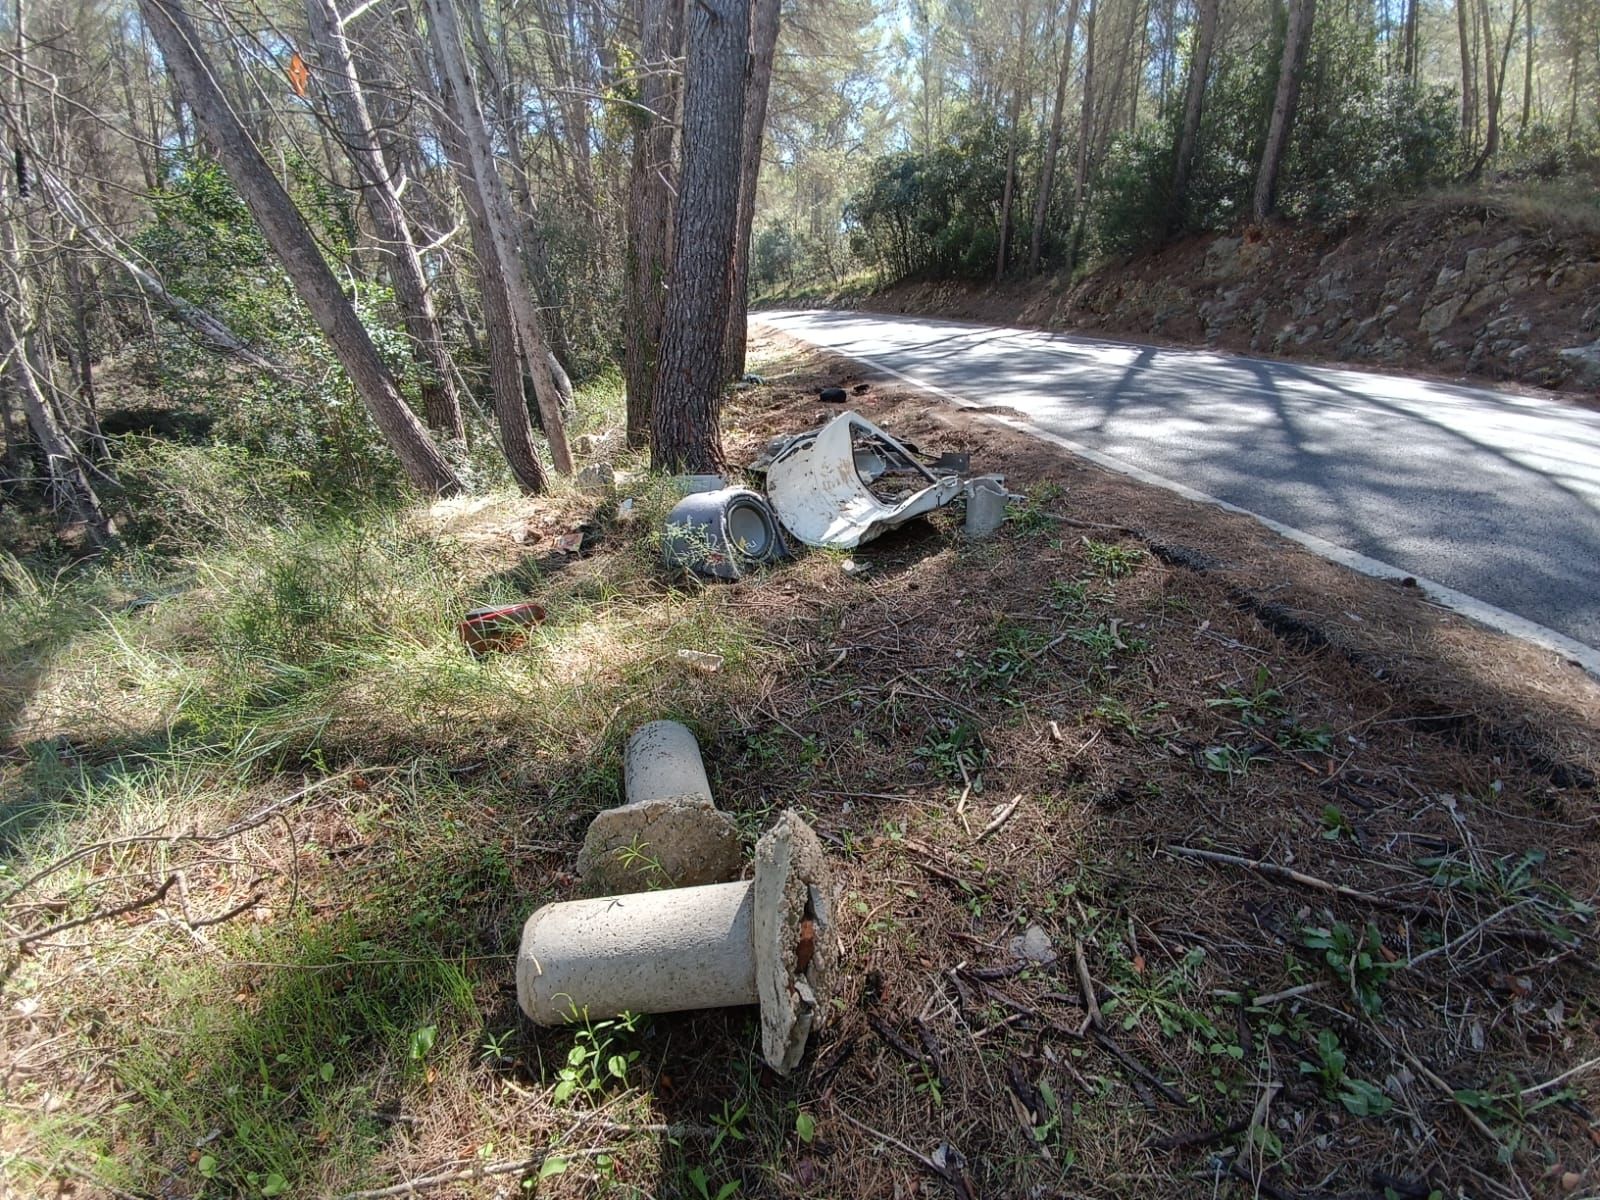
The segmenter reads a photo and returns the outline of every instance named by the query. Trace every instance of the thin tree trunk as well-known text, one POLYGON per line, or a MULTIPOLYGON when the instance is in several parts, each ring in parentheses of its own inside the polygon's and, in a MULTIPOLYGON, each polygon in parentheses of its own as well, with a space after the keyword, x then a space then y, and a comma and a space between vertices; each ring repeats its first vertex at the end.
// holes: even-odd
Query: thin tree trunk
POLYGON ((1019 82, 1013 90, 1008 115, 1009 132, 1005 173, 998 227, 995 273, 995 282, 1003 280, 1007 264, 1007 246, 1010 230, 1013 199, 1015 191, 1017 161, 1019 149, 1017 128, 1020 122, 1021 87, 1019 82))
POLYGON ((749 39, 750 8, 746 0, 694 0, 686 8, 686 76, 682 124, 682 174, 669 287, 671 292, 664 322, 652 411, 652 465, 670 471, 713 471, 721 468, 720 415, 723 381, 722 359, 734 234, 738 219, 739 142, 728 133, 742 128, 744 63, 749 39))
POLYGON ((1479 11, 1483 32, 1485 83, 1484 102, 1486 118, 1485 138, 1483 148, 1468 174, 1469 178, 1477 178, 1498 152, 1501 132, 1501 113, 1503 109, 1505 79, 1508 71, 1511 48, 1514 42, 1519 12, 1517 0, 1513 0, 1507 34, 1501 46, 1497 65, 1487 0, 1479 0, 1479 11))
POLYGON ((632 114, 634 128, 627 203, 628 271, 625 279, 628 326, 625 337, 624 354, 628 446, 638 449, 650 444, 650 404, 654 389, 671 253, 671 225, 674 184, 672 145, 679 95, 679 77, 671 61, 676 58, 681 6, 678 0, 637 0, 636 11, 640 26, 640 76, 637 91, 640 109, 632 114))
POLYGON ((1064 42, 1061 54, 1051 112, 1050 128, 1037 186, 1030 239, 1028 269, 1030 275, 1038 272, 1064 122, 1065 101, 1073 54, 1073 47, 1081 0, 1070 0, 1065 26, 1064 42))
POLYGON ((452 369, 421 262, 392 174, 384 158, 346 33, 332 0, 307 0, 309 27, 324 67, 317 77, 331 107, 342 145, 361 182, 361 194, 389 265, 389 273, 421 378, 420 391, 427 423, 435 432, 457 440, 465 440, 466 432, 452 369))
POLYGON ((1566 136, 1569 143, 1576 138, 1577 117, 1579 104, 1580 56, 1581 40, 1574 36, 1572 44, 1572 51, 1569 74, 1569 109, 1566 136))
POLYGON ((1067 257, 1067 269, 1069 273, 1076 265, 1084 228, 1084 201, 1090 163, 1090 147, 1092 139, 1095 110, 1094 99, 1096 48, 1097 0, 1087 0, 1088 6, 1085 21, 1085 34, 1086 38, 1081 107, 1070 220, 1071 229, 1067 257))
POLYGON ((1289 18, 1271 117, 1255 188, 1252 210, 1254 221, 1265 221, 1276 209, 1279 177, 1295 119, 1305 61, 1315 15, 1315 0, 1290 0, 1289 18))
POLYGON ((362 323, 328 267, 311 232, 219 90, 204 61, 198 36, 179 0, 140 0, 140 12, 160 47, 165 64, 204 134, 292 280, 298 294, 319 324, 383 435, 396 453, 414 487, 433 495, 459 492, 461 484, 420 421, 405 404, 362 323))
POLYGON ((1477 123, 1476 72, 1469 35, 1468 24, 1469 20, 1468 7, 1471 0, 1456 0, 1456 11, 1462 88, 1460 118, 1462 149, 1464 154, 1470 155, 1475 145, 1477 123))
POLYGON ((89 324, 89 306, 76 247, 69 247, 63 257, 72 313, 73 334, 71 359, 77 376, 78 395, 84 418, 84 428, 90 440, 91 454, 96 462, 104 464, 110 461, 110 452, 99 420, 89 324))
POLYGON ((65 507, 74 520, 81 523, 91 544, 97 548, 106 544, 115 534, 115 527, 104 511, 81 455, 63 430, 55 410, 36 373, 35 364, 42 357, 33 342, 33 331, 23 324, 33 291, 26 275, 26 225, 21 213, 7 213, 0 224, 3 235, 0 248, 8 281, 0 290, 0 362, 8 363, 31 433, 43 456, 53 504, 65 507))
MULTIPOLYGON (((570 476, 573 464, 564 429, 559 388, 550 366, 549 349, 522 257, 518 251, 507 190, 493 156, 477 95, 467 64, 461 33, 452 0, 425 0, 430 35, 442 79, 447 86, 447 119, 453 119, 460 128, 471 169, 471 184, 476 187, 501 268, 524 359, 534 383, 535 396, 556 471, 570 476)), ((520 431, 504 446, 508 455, 519 451, 520 431)), ((518 475, 531 474, 530 464, 524 463, 518 475)))
POLYGON ((1418 73, 1417 33, 1419 0, 1405 0, 1403 44, 1403 72, 1406 78, 1414 81, 1418 73))
POLYGON ((767 110, 780 18, 780 0, 754 0, 752 12, 750 70, 745 93, 738 210, 727 334, 724 350, 724 373, 735 380, 744 375, 748 317, 749 256, 767 110))
POLYGON ((1534 57, 1534 19, 1533 0, 1526 0, 1525 39, 1525 56, 1522 107, 1519 125, 1519 133, 1525 135, 1528 129, 1533 107, 1534 57))
POLYGON ((1186 88, 1184 112, 1175 158, 1173 183, 1169 209, 1168 228, 1175 231, 1184 224, 1187 212, 1188 188, 1203 113, 1204 99, 1218 23, 1218 0, 1198 0, 1197 27, 1186 88))

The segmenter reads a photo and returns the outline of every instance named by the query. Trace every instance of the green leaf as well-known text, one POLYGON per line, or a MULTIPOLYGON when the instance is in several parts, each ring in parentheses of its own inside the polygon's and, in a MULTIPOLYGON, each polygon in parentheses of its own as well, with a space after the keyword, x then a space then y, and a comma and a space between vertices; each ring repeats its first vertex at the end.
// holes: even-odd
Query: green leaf
POLYGON ((795 1126, 797 1135, 802 1142, 809 1145, 814 1140, 816 1124, 814 1117, 807 1113, 801 1112, 797 1114, 795 1126))
POLYGON ((564 1173, 568 1168, 568 1162, 561 1157, 550 1156, 545 1159, 539 1170, 537 1178, 541 1180, 564 1173))
POLYGON ((261 1196, 266 1197, 274 1197, 282 1195, 288 1191, 289 1185, 285 1177, 279 1173, 273 1172, 267 1175, 261 1186, 261 1196))
POLYGON ((215 1156, 206 1153, 200 1157, 197 1163, 197 1168, 202 1177, 209 1179, 215 1178, 219 1169, 219 1163, 215 1156))
POLYGON ((580 1067, 585 1063, 588 1057, 588 1051, 583 1045, 574 1045, 567 1056, 567 1063, 573 1067, 580 1067))
POLYGON ((323 1082, 330 1082, 334 1078, 335 1068, 331 1062, 325 1062, 320 1065, 318 1073, 320 1078, 323 1082))
POLYGON ((617 1054, 610 1057, 607 1064, 608 1072, 617 1079, 625 1078, 628 1066, 628 1061, 623 1055, 617 1054))
POLYGON ((413 1032, 410 1037, 408 1051, 411 1062, 421 1062, 433 1048, 437 1035, 437 1026, 429 1025, 420 1028, 413 1032))

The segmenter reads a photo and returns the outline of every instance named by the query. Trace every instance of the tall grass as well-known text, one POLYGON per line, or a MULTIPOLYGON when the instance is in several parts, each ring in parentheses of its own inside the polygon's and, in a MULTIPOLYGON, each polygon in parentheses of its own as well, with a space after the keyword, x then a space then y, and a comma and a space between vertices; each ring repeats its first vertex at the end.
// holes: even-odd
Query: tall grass
MULTIPOLYGON (((639 519, 617 524, 612 503, 567 492, 531 501, 503 491, 424 507, 392 502, 279 513, 272 488, 190 447, 151 468, 173 518, 146 549, 66 572, 0 557, 0 878, 13 937, 85 921, 11 959, 10 989, 40 1024, 0 1026, 0 1050, 17 1055, 25 1036, 46 1046, 10 1097, 25 1114, 8 1170, 26 1188, 66 1170, 132 1193, 327 1195, 378 1177, 394 1132, 389 1110, 452 1112, 464 1103, 487 1036, 504 1040, 515 1026, 505 993, 518 923, 546 896, 585 816, 618 798, 621 741, 639 721, 675 715, 711 728, 751 697, 777 654, 741 613, 734 596, 672 581, 656 567, 655 519, 673 497, 655 483, 638 492, 639 519), (536 598, 551 614, 520 651, 476 660, 459 643, 455 625, 471 605, 536 598), (589 521, 602 538, 602 554, 577 560, 553 552, 553 535, 589 521), (687 647, 724 655, 721 674, 698 676, 676 657, 687 647), (75 1075, 71 1063, 92 1048, 96 1069, 75 1075)), ((457 1153, 443 1116, 413 1131, 457 1153)), ((526 1134, 489 1117, 474 1123, 512 1141, 526 1134)))

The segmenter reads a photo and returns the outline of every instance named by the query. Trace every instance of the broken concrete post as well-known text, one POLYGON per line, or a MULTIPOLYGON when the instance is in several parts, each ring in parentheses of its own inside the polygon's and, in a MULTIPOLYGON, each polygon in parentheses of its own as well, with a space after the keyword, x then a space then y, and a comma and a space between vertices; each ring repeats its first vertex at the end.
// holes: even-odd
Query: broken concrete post
POLYGON ((677 722, 657 721, 642 726, 630 738, 624 754, 625 805, 600 812, 591 823, 577 861, 577 872, 590 894, 614 895, 663 888, 690 887, 732 880, 741 873, 742 859, 737 829, 731 816, 716 809, 697 743, 691 730, 677 722))
POLYGON ((1005 520, 1010 496, 1001 481, 993 477, 980 477, 971 481, 968 492, 963 529, 967 536, 975 538, 988 537, 997 531, 1005 520))
POLYGON ((823 1021, 836 954, 830 876, 819 840, 793 811, 784 813, 757 845, 755 880, 551 904, 536 911, 525 924, 516 969, 518 1002, 536 1024, 555 1025, 575 1020, 598 1020, 625 1012, 658 1013, 760 1003, 763 1057, 781 1075, 797 1066, 811 1030, 823 1021))
POLYGON ((660 720, 641 725, 630 737, 624 755, 624 794, 631 805, 655 800, 684 799, 712 805, 713 797, 701 754, 693 732, 680 722, 660 720))

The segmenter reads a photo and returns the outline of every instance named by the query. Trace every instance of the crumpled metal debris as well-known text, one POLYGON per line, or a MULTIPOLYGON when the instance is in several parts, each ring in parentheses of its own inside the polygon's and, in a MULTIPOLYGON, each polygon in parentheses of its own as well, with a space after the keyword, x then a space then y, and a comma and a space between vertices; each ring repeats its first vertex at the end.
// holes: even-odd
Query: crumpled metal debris
POLYGON ((932 465, 924 465, 912 449, 857 413, 848 410, 817 430, 774 440, 750 469, 765 472, 767 497, 785 529, 806 545, 839 549, 852 549, 910 520, 971 494, 977 486, 1004 484, 1000 476, 963 477, 968 463, 965 455, 944 455, 932 465))

